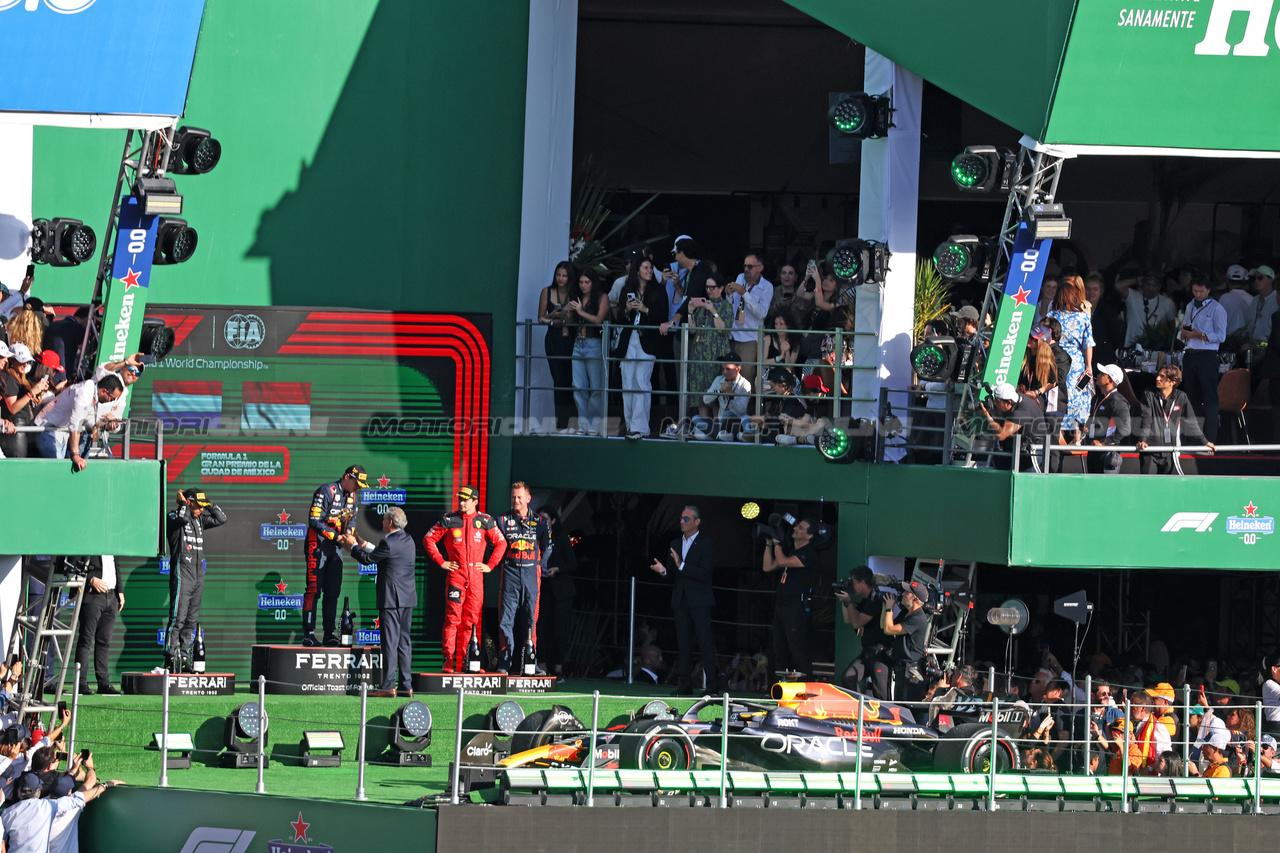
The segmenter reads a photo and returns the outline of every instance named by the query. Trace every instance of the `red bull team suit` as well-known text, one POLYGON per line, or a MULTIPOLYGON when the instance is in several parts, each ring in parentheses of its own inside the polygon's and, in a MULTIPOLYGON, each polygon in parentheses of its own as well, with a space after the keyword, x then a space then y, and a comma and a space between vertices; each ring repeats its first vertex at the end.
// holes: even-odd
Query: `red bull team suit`
POLYGON ((516 659, 524 638, 515 638, 514 633, 517 614, 524 614, 524 625, 529 633, 531 644, 537 648, 536 627, 541 576, 551 549, 549 526, 545 516, 530 511, 522 518, 513 510, 499 517, 498 526, 507 543, 500 579, 500 669, 509 670, 518 665, 516 659))
POLYGON ((430 558, 443 568, 445 562, 454 561, 460 568, 446 573, 446 598, 443 633, 444 671, 457 672, 465 669, 467 648, 474 627, 476 635, 480 635, 485 575, 473 564, 485 564, 490 570, 496 567, 506 551, 506 542, 492 517, 484 513, 468 515, 455 511, 445 515, 424 537, 423 544, 430 558), (483 558, 489 544, 493 549, 488 561, 483 558), (438 546, 443 539, 444 556, 438 546))
POLYGON ((339 482, 332 482, 320 487, 314 494, 308 517, 308 528, 305 541, 306 581, 302 613, 304 634, 313 640, 316 624, 315 612, 317 599, 323 596, 322 614, 325 639, 336 645, 336 604, 341 591, 343 562, 341 550, 335 541, 338 536, 354 528, 355 514, 359 507, 355 493, 346 493, 339 482))

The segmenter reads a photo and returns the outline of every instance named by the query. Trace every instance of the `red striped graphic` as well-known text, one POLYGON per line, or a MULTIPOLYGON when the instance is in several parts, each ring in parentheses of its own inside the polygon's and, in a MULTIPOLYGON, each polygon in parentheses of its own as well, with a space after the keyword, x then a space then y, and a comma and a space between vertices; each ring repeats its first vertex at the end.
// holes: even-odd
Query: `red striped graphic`
POLYGON ((155 380, 152 386, 153 393, 158 394, 170 393, 222 397, 222 383, 217 381, 165 380, 155 380))

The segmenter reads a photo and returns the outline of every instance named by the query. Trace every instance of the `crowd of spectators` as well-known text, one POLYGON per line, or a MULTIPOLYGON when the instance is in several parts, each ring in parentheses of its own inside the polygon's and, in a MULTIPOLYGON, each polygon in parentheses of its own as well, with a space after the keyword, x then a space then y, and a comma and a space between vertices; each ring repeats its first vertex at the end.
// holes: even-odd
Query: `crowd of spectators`
MULTIPOLYGON (((552 379, 557 433, 600 435, 610 389, 621 389, 622 414, 615 433, 634 440, 652 437, 761 442, 785 445, 808 443, 831 413, 838 358, 842 367, 852 366, 854 308, 840 304, 838 279, 823 264, 800 257, 774 266, 758 252, 744 256, 739 274, 707 257, 694 239, 684 234, 673 243, 669 263, 658 259, 649 244, 629 254, 626 269, 605 293, 595 269, 576 269, 568 260, 557 265, 552 282, 541 291, 538 321, 546 326, 544 346, 552 379), (681 386, 685 390, 687 415, 682 422, 673 415, 681 386), (666 414, 657 424, 652 415, 656 399, 666 414), (606 322, 611 330, 607 340, 602 332, 606 322)), ((849 373, 841 375, 842 393, 849 394, 849 373)))
POLYGON ((29 295, 30 279, 13 295, 0 284, 0 317, 6 318, 0 330, 0 458, 37 458, 70 459, 77 471, 86 466, 96 439, 122 430, 125 389, 140 377, 145 367, 140 353, 98 367, 91 378, 74 382, 74 367, 85 333, 90 309, 82 306, 71 315, 57 320, 54 311, 39 299, 29 295))

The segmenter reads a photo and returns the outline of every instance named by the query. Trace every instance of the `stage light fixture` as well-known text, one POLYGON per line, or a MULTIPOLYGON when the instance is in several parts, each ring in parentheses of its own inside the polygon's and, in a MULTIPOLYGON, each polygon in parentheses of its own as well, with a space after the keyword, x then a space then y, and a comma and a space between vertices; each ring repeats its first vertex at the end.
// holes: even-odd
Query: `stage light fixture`
POLYGON ((405 704, 391 715, 392 736, 390 745, 399 765, 431 766, 431 756, 423 751, 431 745, 432 719, 431 712, 423 702, 415 700, 405 704))
POLYGON ((257 701, 245 703, 233 710, 227 718, 224 733, 224 742, 225 750, 222 757, 223 766, 239 768, 257 767, 257 753, 260 740, 265 753, 269 741, 268 720, 265 710, 261 710, 261 721, 259 720, 260 708, 257 701))
POLYGON ((892 99, 887 95, 870 95, 866 93, 856 93, 846 97, 830 107, 828 113, 829 124, 842 136, 864 139, 885 137, 892 126, 892 99))
POLYGON ((974 280, 985 281, 990 279, 995 259, 998 253, 998 242, 991 239, 977 237, 973 235, 953 235, 937 247, 933 256, 935 267, 943 279, 961 283, 969 282, 974 280))
POLYGON ((167 327, 159 317, 144 317, 143 327, 140 338, 139 351, 146 355, 153 356, 157 362, 163 360, 175 345, 176 335, 174 329, 167 327))
POLYGON ((913 370, 923 382, 944 382, 954 380, 959 362, 960 346, 952 336, 929 336, 914 347, 910 354, 910 360, 913 370))
POLYGON ((183 196, 176 192, 176 182, 169 178, 139 178, 134 185, 134 194, 141 202, 143 215, 181 215, 183 208, 183 196))
POLYGON ((336 730, 328 731, 304 731, 303 736, 299 744, 303 766, 310 767, 336 767, 341 766, 341 752, 346 746, 341 732, 336 730), (318 751, 324 754, 313 754, 318 751))
POLYGON ((53 219, 38 219, 34 221, 31 233, 31 257, 33 262, 48 264, 52 266, 76 266, 92 258, 96 248, 96 233, 79 219, 58 217, 53 219))
POLYGON ((1037 240, 1050 239, 1069 239, 1071 235, 1071 219, 1066 216, 1063 205, 1042 203, 1028 205, 1024 210, 1024 218, 1031 230, 1033 239, 1037 240))
POLYGON ((178 218, 162 218, 159 222, 153 261, 157 265, 184 263, 191 258, 198 244, 198 235, 195 229, 189 227, 186 220, 178 218))
MULTIPOLYGON (((167 754, 165 762, 167 769, 189 769, 191 765, 190 753, 195 749, 191 733, 169 732, 167 736, 166 749, 167 754)), ((153 741, 145 748, 159 750, 163 733, 157 732, 153 736, 153 741)))
POLYGON ((489 730, 509 738, 525 718, 526 713, 521 705, 513 700, 506 700, 491 708, 486 718, 486 726, 489 730))
POLYGON ((752 501, 748 501, 741 506, 741 516, 747 520, 753 520, 759 516, 761 509, 758 503, 752 501))
POLYGON ((873 282, 883 282, 888 269, 889 252, 886 245, 876 241, 847 238, 836 242, 835 246, 827 253, 826 262, 839 283, 850 288, 873 282))
POLYGON ((1001 149, 988 145, 968 146, 951 163, 951 174, 953 181, 960 190, 973 193, 1008 192, 1012 185, 1016 171, 1017 158, 1015 154, 1006 149, 1001 149))
POLYGON ((172 174, 187 174, 194 175, 205 174, 211 171, 218 165, 221 155, 221 144, 217 139, 213 138, 208 130, 191 127, 184 127, 177 130, 173 139, 172 152, 168 170, 172 174))

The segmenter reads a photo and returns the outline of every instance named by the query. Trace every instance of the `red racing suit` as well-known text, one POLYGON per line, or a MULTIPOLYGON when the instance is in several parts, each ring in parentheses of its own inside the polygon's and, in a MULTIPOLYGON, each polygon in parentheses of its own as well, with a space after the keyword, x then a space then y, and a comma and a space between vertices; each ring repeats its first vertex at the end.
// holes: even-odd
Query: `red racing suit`
POLYGON ((467 649, 473 630, 480 636, 484 588, 484 573, 472 566, 483 563, 491 570, 499 564, 506 549, 506 541, 493 518, 483 512, 467 516, 455 511, 445 515, 424 537, 423 544, 430 558, 443 568, 445 562, 451 561, 459 563, 459 569, 447 572, 443 641, 444 672, 456 672, 465 669, 467 649), (491 554, 487 562, 484 557, 487 545, 493 545, 491 554), (437 545, 444 539, 444 556, 437 545))

